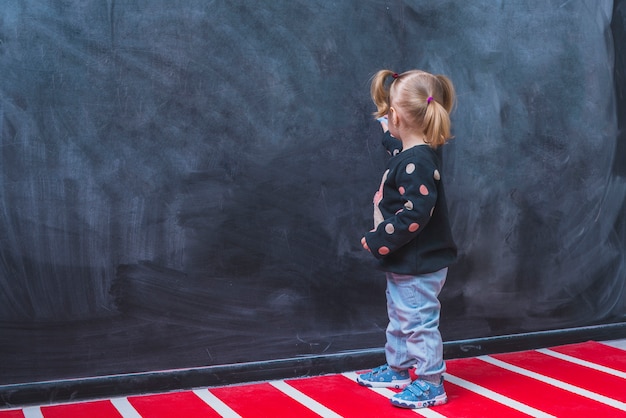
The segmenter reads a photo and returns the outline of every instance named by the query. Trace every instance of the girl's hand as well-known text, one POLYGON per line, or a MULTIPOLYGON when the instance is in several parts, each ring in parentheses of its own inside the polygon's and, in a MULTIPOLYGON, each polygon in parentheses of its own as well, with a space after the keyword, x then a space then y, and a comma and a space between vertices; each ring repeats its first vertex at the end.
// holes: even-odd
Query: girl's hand
POLYGON ((384 133, 388 131, 388 119, 386 115, 377 119, 380 123, 384 133))
POLYGON ((382 191, 380 190, 378 190, 375 194, 373 198, 373 204, 377 207, 382 200, 382 191))
POLYGON ((364 249, 371 252, 367 244, 365 237, 362 237, 361 242, 362 245, 364 249))
POLYGON ((374 229, 371 231, 375 231, 382 222, 384 222, 384 218, 378 206, 378 204, 377 203, 374 207, 373 220, 374 218, 374 229))

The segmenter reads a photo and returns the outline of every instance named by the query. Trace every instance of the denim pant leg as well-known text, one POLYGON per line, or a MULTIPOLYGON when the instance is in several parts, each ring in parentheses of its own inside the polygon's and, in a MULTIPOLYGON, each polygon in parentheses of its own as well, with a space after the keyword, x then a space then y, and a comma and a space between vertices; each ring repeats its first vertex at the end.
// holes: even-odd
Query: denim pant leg
POLYGON ((386 292, 389 323, 386 333, 387 341, 385 348, 387 363, 392 367, 399 369, 405 369, 415 366, 417 375, 431 375, 445 372, 445 364, 443 360, 443 347, 442 340, 438 327, 439 323, 440 305, 438 296, 445 282, 448 268, 436 272, 417 276, 387 273, 387 288, 386 292))

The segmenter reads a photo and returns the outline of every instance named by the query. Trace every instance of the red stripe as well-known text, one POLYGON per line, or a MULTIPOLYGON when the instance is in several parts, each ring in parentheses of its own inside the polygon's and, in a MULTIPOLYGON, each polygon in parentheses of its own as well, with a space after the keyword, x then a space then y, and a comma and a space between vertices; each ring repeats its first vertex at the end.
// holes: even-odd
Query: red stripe
POLYGON ((315 413, 268 383, 259 383, 250 385, 234 386, 210 389, 211 392, 241 416, 247 418, 255 418, 253 417, 265 418, 269 417, 276 418, 289 418, 298 417, 307 418, 312 417, 319 418, 319 415, 315 413))
POLYGON ((197 418, 220 418, 219 414, 192 392, 186 390, 185 392, 129 397, 128 400, 131 404, 143 417, 156 418, 169 418, 174 417, 197 418))
POLYGON ((495 355, 493 357, 517 366, 570 384, 608 397, 617 400, 624 402, 626 401, 626 380, 609 374, 533 351, 526 352, 495 355))
POLYGON ((500 418, 504 417, 509 418, 528 417, 528 415, 461 387, 448 382, 444 382, 449 401, 448 403, 437 407, 436 411, 448 417, 469 417, 492 418, 500 418))
POLYGON ((75 417, 104 418, 121 418, 121 415, 109 400, 100 401, 61 405, 40 407, 44 418, 70 418, 75 417))
POLYGON ((0 411, 0 418, 24 418, 24 416, 21 410, 12 410, 8 411, 0 411))
POLYGON ((591 342, 555 347, 550 349, 554 351, 598 364, 607 367, 624 372, 626 372, 626 351, 621 349, 603 344, 590 341, 591 342))
POLYGON ((367 388, 359 385, 355 382, 341 375, 332 375, 319 377, 290 380, 286 381, 287 383, 345 418, 384 417, 390 416, 397 417, 416 417, 414 413, 409 410, 394 407, 387 398, 378 394, 367 388))
POLYGON ((598 417, 613 417, 626 416, 625 413, 614 408, 542 382, 472 358, 448 362, 447 367, 449 373, 462 378, 534 408, 559 417, 589 416, 598 417))

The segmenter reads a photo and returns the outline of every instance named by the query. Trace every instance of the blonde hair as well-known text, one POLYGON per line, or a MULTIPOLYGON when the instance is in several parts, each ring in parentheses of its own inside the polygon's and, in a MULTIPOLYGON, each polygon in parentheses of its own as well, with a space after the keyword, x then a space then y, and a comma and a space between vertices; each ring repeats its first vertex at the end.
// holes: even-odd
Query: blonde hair
POLYGON ((450 114, 455 103, 455 92, 454 87, 450 79, 443 75, 435 75, 419 70, 413 70, 398 74, 388 70, 380 70, 373 77, 371 83, 371 96, 378 109, 374 114, 376 118, 386 115, 389 111, 391 98, 393 97, 395 107, 401 108, 403 112, 415 125, 416 129, 423 130, 428 145, 434 148, 444 144, 451 138, 451 127, 450 114))

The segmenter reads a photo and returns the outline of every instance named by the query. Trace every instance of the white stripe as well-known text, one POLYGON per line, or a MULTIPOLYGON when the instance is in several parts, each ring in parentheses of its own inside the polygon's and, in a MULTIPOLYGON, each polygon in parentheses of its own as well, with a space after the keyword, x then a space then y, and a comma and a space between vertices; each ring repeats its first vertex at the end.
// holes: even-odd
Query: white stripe
POLYGON ((557 418, 553 416, 507 397, 499 394, 479 385, 473 383, 453 375, 446 373, 444 373, 445 379, 452 383, 504 405, 537 418, 557 418))
POLYGON ((141 416, 130 403, 127 398, 124 397, 120 398, 116 398, 110 399, 110 401, 122 416, 124 418, 142 418, 141 416))
POLYGON ((195 394, 223 417, 232 418, 240 418, 242 417, 229 407, 222 401, 207 389, 203 389, 201 390, 194 390, 193 393, 195 394))
POLYGON ((494 365, 511 371, 549 384, 576 394, 608 405, 623 411, 626 411, 626 403, 621 402, 605 396, 581 388, 531 371, 515 366, 489 356, 479 356, 478 359, 494 365))
POLYGON ((308 408, 314 412, 325 418, 342 418, 341 416, 293 387, 283 381, 268 382, 273 386, 308 408))
POLYGON ((43 415, 41 411, 40 407, 27 407, 22 409, 22 413, 23 413, 25 418, 43 418, 43 415))
POLYGON ((604 341, 600 342, 600 343, 617 348, 624 350, 626 350, 626 339, 622 339, 618 340, 604 341))
POLYGON ((600 365, 584 360, 548 349, 539 349, 535 351, 554 357, 589 368, 613 375, 622 379, 626 379, 626 373, 621 371, 600 365))
MULTIPOLYGON (((446 418, 445 416, 431 409, 427 408, 421 408, 419 409, 412 409, 411 411, 419 415, 429 418, 446 418)), ((374 388, 366 387, 374 392, 386 398, 390 399, 390 398, 397 393, 387 388, 374 388)), ((349 372, 347 373, 343 373, 343 375, 351 380, 356 380, 357 374, 354 372, 349 372)), ((361 387, 366 388, 365 385, 361 387)))

